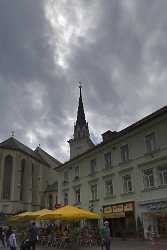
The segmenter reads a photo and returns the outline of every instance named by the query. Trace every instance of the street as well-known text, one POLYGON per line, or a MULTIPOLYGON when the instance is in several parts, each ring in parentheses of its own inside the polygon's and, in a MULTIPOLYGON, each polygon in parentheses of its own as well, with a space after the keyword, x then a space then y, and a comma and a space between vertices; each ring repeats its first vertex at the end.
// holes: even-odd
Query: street
MULTIPOLYGON (((129 240, 124 241, 115 239, 111 241, 111 250, 166 250, 167 248, 167 240, 153 241, 147 241, 129 240)), ((43 247, 37 246, 37 250, 56 250, 55 248, 47 247, 43 247)), ((90 250, 88 249, 97 250, 101 250, 101 247, 94 247, 90 248, 82 248, 77 250, 90 250)), ((5 250, 7 249, 3 248, 0 244, 0 248, 1 250, 5 250)), ((16 249, 19 250, 19 247, 16 249)))
MULTIPOLYGON (((124 241, 115 239, 111 241, 111 250, 166 250, 167 248, 167 240, 161 241, 157 241, 155 242, 151 241, 147 241, 129 240, 124 241)), ((94 247, 90 248, 81 248, 81 250, 90 250, 88 249, 97 250, 101 250, 101 247, 94 247)), ((46 250, 46 248, 38 248, 41 250, 46 250)), ((47 250, 49 249, 48 247, 47 250)), ((50 249, 52 249, 51 247, 50 249)))

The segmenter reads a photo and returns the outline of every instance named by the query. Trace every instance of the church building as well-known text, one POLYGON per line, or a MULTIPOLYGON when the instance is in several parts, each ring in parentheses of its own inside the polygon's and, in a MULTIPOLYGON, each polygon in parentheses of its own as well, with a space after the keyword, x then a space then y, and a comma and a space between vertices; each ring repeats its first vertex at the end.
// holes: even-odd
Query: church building
POLYGON ((14 214, 23 211, 29 211, 38 210, 47 206, 48 207, 53 208, 53 198, 56 200, 56 197, 51 196, 49 191, 52 183, 56 195, 57 189, 56 174, 55 170, 61 163, 48 154, 38 146, 35 151, 34 151, 17 140, 13 136, 8 139, 0 143, 0 213, 9 213, 14 214))

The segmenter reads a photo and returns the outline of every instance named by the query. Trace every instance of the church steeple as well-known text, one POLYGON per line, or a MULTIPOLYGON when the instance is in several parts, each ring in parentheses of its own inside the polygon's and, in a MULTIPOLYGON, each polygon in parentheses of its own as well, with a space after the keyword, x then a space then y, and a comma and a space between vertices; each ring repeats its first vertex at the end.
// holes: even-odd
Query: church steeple
POLYGON ((79 87, 80 91, 78 107, 77 115, 77 119, 75 124, 74 127, 74 132, 73 139, 71 139, 68 141, 70 145, 70 158, 72 158, 79 154, 81 154, 94 146, 94 145, 90 138, 89 129, 88 124, 85 117, 84 107, 82 99, 82 87, 81 83, 79 83, 79 87))
POLYGON ((74 138, 78 140, 80 140, 80 139, 85 137, 89 137, 89 132, 88 123, 86 121, 84 109, 82 98, 82 86, 80 82, 79 83, 79 88, 80 90, 79 101, 77 115, 76 125, 75 123, 74 128, 74 138))
POLYGON ((77 116, 76 126, 79 126, 81 128, 85 126, 86 126, 86 121, 85 116, 83 103, 82 98, 82 86, 80 82, 79 84, 80 94, 79 98, 79 102, 77 116))

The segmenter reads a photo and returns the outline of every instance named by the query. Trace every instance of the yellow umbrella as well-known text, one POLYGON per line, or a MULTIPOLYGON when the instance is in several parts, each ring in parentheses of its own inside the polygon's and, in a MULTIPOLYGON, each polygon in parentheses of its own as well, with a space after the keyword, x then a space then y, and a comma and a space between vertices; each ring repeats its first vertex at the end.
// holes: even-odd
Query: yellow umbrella
POLYGON ((22 213, 21 213, 17 215, 11 217, 10 220, 11 221, 15 221, 24 220, 28 218, 32 213, 33 212, 24 212, 22 213))
POLYGON ((37 219, 38 217, 50 212, 51 210, 46 209, 42 209, 42 210, 31 212, 32 213, 26 216, 28 218, 26 219, 34 220, 32 219, 37 219))
POLYGON ((46 213, 45 215, 39 216, 38 220, 39 219, 55 219, 57 218, 66 220, 83 219, 83 218, 88 219, 100 219, 100 215, 99 215, 96 213, 91 212, 86 210, 71 206, 68 205, 61 208, 60 208, 48 213, 48 214, 46 213))
POLYGON ((12 217, 10 220, 12 221, 27 220, 32 220, 36 219, 41 215, 43 215, 50 212, 51 210, 46 209, 42 209, 42 210, 31 212, 27 212, 21 213, 12 217))

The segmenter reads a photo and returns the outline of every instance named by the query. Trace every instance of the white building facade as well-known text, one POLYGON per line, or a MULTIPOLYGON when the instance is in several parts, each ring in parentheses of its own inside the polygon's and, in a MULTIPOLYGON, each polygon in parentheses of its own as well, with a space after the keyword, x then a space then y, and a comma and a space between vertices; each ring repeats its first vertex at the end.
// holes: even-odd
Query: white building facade
MULTIPOLYGON (((85 147, 85 152, 78 151, 70 157, 70 160, 63 164, 58 168, 59 184, 58 195, 60 204, 69 204, 102 213, 105 219, 109 221, 113 236, 120 236, 121 229, 125 231, 128 236, 133 235, 136 228, 136 222, 140 220, 144 228, 145 237, 147 237, 148 229, 155 233, 160 237, 167 237, 167 135, 166 131, 167 125, 167 106, 161 109, 119 132, 115 132, 108 131, 103 134, 103 142, 96 146, 85 147)), ((77 129, 78 133, 74 129, 74 136, 75 144, 80 150, 80 142, 83 143, 83 140, 81 131, 88 130, 87 124, 85 118, 84 110, 82 110, 82 114, 78 115, 76 124, 80 124, 77 129)), ((70 145, 70 152, 73 152, 73 142, 70 145)), ((78 114, 81 110, 79 106, 83 106, 79 100, 78 114)), ((80 99, 82 97, 80 92, 80 99)))

